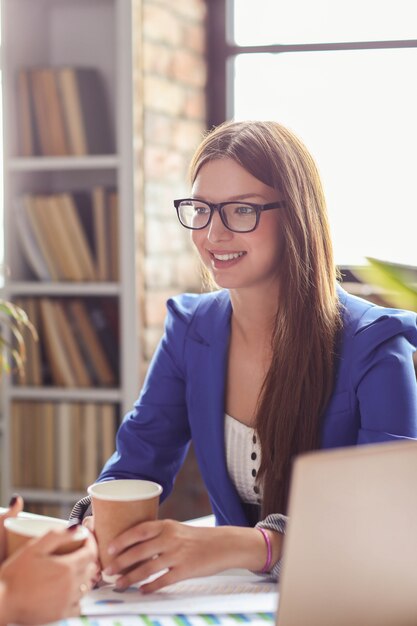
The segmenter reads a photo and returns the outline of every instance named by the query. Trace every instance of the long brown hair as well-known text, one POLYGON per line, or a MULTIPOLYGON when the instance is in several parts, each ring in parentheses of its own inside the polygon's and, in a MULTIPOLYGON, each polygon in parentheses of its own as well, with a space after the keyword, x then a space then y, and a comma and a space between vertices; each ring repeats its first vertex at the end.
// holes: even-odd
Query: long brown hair
POLYGON ((340 317, 336 287, 336 274, 325 201, 317 168, 310 154, 302 143, 292 132, 275 122, 248 121, 225 123, 208 133, 194 155, 190 168, 190 175, 193 183, 202 166, 209 160, 230 157, 263 183, 279 191, 285 203, 281 216, 284 242, 284 250, 281 262, 279 302, 272 337, 272 360, 258 400, 256 426, 262 450, 262 457, 259 476, 264 482, 263 514, 286 511, 292 460, 296 454, 319 447, 321 435, 321 416, 331 393, 334 381, 334 350, 337 333, 340 326, 340 317))

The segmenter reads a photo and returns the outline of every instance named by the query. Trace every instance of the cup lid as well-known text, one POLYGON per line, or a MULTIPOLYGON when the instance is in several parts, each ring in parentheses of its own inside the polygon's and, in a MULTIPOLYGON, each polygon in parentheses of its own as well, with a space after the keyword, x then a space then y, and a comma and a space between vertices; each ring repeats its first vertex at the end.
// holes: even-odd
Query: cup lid
MULTIPOLYGON (((18 534, 29 537, 39 537, 52 530, 65 530, 68 526, 67 521, 58 519, 48 519, 25 517, 9 517, 4 520, 4 526, 9 530, 18 534)), ((73 533, 68 536, 69 540, 86 538, 88 535, 88 529, 80 525, 73 533)))
POLYGON ((87 491, 90 496, 98 499, 116 501, 123 501, 146 500, 152 498, 159 497, 163 490, 161 485, 153 481, 134 479, 117 479, 94 483, 88 487, 87 491))

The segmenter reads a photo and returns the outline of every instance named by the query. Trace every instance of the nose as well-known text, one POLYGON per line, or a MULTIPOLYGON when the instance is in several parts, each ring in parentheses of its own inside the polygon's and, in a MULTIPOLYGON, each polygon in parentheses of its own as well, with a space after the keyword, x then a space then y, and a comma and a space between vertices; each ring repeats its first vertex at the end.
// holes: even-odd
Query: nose
POLYGON ((220 241, 227 241, 233 237, 233 233, 223 225, 220 215, 218 211, 214 211, 209 225, 207 228, 207 239, 213 243, 220 241))

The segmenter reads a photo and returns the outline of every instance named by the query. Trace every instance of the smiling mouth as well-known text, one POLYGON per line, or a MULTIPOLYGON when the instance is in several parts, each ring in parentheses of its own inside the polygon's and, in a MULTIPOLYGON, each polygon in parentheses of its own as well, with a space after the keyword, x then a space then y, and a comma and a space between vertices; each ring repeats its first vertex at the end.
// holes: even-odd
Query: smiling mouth
POLYGON ((212 257, 217 260, 222 261, 228 261, 236 259, 243 256, 243 255, 247 253, 243 252, 236 252, 234 253, 224 253, 226 254, 211 253, 212 257))

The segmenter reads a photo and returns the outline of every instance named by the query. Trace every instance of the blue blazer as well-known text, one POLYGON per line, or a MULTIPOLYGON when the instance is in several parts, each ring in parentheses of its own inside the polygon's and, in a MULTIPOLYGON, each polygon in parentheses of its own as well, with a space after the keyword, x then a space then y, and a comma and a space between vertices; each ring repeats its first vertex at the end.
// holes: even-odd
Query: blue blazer
MULTIPOLYGON (((163 487, 163 497, 167 497, 192 439, 202 476, 208 492, 217 524, 249 525, 243 506, 227 472, 224 436, 224 404, 227 356, 230 328, 231 306, 228 290, 206 294, 184 294, 169 300, 165 331, 153 358, 140 395, 132 411, 125 416, 117 434, 117 450, 104 467, 99 480, 118 478, 144 478, 159 482, 163 487)), ((338 289, 343 312, 343 326, 337 353, 337 365, 334 389, 323 416, 322 447, 329 448, 386 441, 404 438, 417 438, 417 388, 412 356, 417 344, 416 314, 410 312, 379 307, 338 289)))

